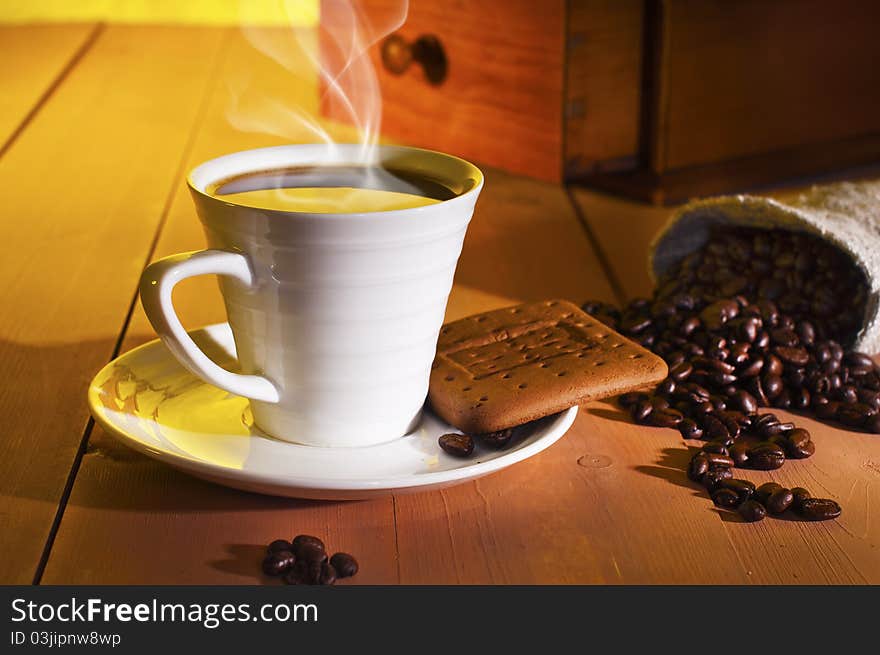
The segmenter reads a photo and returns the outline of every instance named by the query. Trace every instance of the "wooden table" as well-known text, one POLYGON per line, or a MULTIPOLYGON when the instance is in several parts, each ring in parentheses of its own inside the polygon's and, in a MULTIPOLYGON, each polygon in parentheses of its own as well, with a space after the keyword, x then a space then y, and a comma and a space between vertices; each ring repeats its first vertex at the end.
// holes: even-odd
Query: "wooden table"
MULTIPOLYGON (((805 485, 844 504, 842 519, 817 525, 774 519, 749 526, 718 510, 682 474, 688 448, 676 431, 635 427, 612 404, 584 406, 567 436, 535 458, 486 478, 441 491, 358 502, 318 502, 262 497, 201 482, 122 447, 90 421, 85 401, 88 382, 103 364, 119 353, 155 337, 136 298, 136 282, 145 264, 158 256, 205 246, 182 178, 197 162, 234 150, 311 138, 291 124, 277 136, 243 129, 240 112, 267 96, 317 112, 316 86, 251 48, 238 29, 73 25, 0 28, 0 179, 4 249, 0 264, 0 344, 2 435, 0 442, 0 583, 262 583, 257 567, 265 542, 302 532, 324 535, 332 546, 357 554, 362 570, 351 584, 507 583, 880 583, 880 519, 870 520, 880 504, 880 439, 799 420, 813 432, 817 455, 772 474, 750 473, 749 478, 805 485)), ((571 191, 491 170, 462 254, 448 311, 449 319, 523 300, 558 297, 615 301, 650 291, 644 267, 646 244, 667 213, 580 190, 571 191)), ((212 280, 183 284, 175 298, 189 327, 225 319, 212 280)))

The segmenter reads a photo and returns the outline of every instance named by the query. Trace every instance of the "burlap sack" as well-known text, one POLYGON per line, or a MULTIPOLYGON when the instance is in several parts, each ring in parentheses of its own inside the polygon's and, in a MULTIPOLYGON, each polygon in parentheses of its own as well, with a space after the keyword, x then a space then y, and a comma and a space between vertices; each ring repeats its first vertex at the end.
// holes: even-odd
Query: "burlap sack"
POLYGON ((845 251, 866 274, 870 289, 868 300, 863 310, 862 328, 856 339, 855 349, 870 353, 880 352, 880 243, 880 181, 817 185, 807 192, 784 202, 758 196, 740 195, 711 198, 692 202, 678 209, 655 237, 650 250, 650 271, 655 280, 687 254, 701 247, 707 241, 710 227, 720 222, 765 228, 774 227, 811 232, 821 236, 845 251))

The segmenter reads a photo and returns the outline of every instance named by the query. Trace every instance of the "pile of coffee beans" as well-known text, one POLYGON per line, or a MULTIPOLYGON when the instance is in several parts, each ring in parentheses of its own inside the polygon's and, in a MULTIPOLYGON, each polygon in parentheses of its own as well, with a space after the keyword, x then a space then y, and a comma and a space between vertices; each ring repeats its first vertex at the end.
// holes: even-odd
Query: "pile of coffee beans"
POLYGON ((467 458, 473 454, 475 446, 475 436, 485 445, 490 448, 499 450, 505 448, 511 441, 514 435, 513 428, 499 431, 474 435, 455 433, 444 434, 439 437, 438 442, 443 451, 456 457, 467 458))
POLYGON ((840 251, 815 236, 785 231, 718 227, 703 248, 685 258, 662 278, 652 299, 633 300, 621 311, 603 302, 585 302, 583 310, 666 359, 670 375, 651 393, 624 394, 619 401, 638 423, 678 429, 685 438, 706 441, 690 462, 687 476, 705 486, 718 506, 738 509, 748 521, 791 509, 804 519, 834 519, 841 511, 833 500, 811 498, 806 490, 759 487, 733 478, 732 468, 777 469, 788 459, 806 459, 816 451, 808 431, 758 409, 769 407, 811 413, 820 419, 839 422, 848 428, 880 433, 880 369, 867 354, 845 350, 842 344, 852 343, 859 327, 868 290, 864 274, 840 251))
POLYGON ((358 570, 358 564, 354 557, 346 553, 339 552, 328 558, 324 544, 319 538, 309 535, 298 535, 290 542, 283 539, 275 540, 268 545, 266 555, 262 563, 262 570, 267 576, 280 577, 288 585, 333 585, 337 580, 355 575, 358 570))

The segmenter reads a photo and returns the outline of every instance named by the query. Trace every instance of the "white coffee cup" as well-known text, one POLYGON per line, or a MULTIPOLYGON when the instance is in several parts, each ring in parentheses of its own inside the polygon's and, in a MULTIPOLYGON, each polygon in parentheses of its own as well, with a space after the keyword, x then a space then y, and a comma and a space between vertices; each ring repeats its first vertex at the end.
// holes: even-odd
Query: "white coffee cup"
POLYGON ((140 291, 146 314, 168 348, 189 371, 217 387, 250 399, 255 426, 278 439, 316 446, 365 446, 399 438, 416 427, 427 393, 430 370, 465 233, 484 180, 480 171, 468 162, 446 154, 405 147, 379 146, 379 158, 384 164, 435 180, 451 180, 456 196, 435 204, 402 210, 339 214, 314 214, 261 209, 232 204, 207 192, 212 185, 236 175, 287 167, 357 164, 360 145, 308 145, 272 147, 235 153, 210 160, 191 171, 188 183, 210 247, 206 250, 175 255, 151 263, 141 276, 140 291), (195 345, 176 316, 171 300, 173 285, 186 278, 204 274, 218 274, 242 373, 223 370, 195 345))

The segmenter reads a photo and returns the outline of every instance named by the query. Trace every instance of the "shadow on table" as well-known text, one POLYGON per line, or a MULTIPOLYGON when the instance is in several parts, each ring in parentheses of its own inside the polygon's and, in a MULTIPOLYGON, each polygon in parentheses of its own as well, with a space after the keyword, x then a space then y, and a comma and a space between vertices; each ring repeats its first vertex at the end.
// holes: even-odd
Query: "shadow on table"
POLYGON ((213 560, 208 562, 209 566, 219 571, 247 578, 252 581, 252 584, 269 583, 272 579, 261 573, 261 563, 266 553, 266 545, 238 543, 232 543, 224 545, 229 558, 220 560, 213 560))
POLYGON ((705 492, 702 488, 698 487, 687 478, 685 472, 691 458, 700 448, 688 446, 684 448, 677 448, 667 447, 662 450, 660 458, 655 465, 638 465, 633 468, 642 473, 663 479, 674 485, 689 489, 697 495, 704 496, 705 492))

